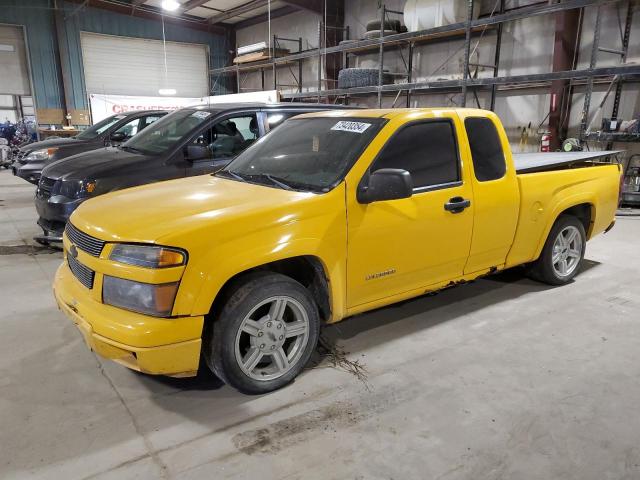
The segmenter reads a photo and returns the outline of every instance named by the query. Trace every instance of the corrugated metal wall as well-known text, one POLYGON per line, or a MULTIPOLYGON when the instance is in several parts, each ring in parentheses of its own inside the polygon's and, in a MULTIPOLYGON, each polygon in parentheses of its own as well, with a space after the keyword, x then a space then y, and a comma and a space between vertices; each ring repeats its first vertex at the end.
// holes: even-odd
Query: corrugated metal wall
MULTIPOLYGON (((0 0, 0 23, 23 25, 26 31, 35 101, 38 108, 62 108, 62 99, 56 63, 54 12, 51 0, 0 0)), ((65 70, 69 73, 73 91, 72 103, 76 109, 87 109, 86 93, 82 69, 82 59, 80 45, 80 32, 82 31, 141 38, 162 39, 162 26, 159 21, 124 15, 96 8, 84 8, 73 16, 69 16, 79 5, 68 2, 60 2, 66 18, 66 44, 69 54, 69 64, 65 70)), ((167 23, 165 27, 166 39, 172 41, 205 44, 209 46, 209 63, 211 68, 225 66, 228 50, 223 36, 167 23)))
POLYGON ((40 108, 61 108, 58 74, 55 62, 56 55, 55 46, 55 32, 52 11, 47 0, 33 0, 26 2, 19 0, 3 0, 0 4, 0 23, 4 23, 24 26, 26 32, 29 58, 36 105, 40 108))

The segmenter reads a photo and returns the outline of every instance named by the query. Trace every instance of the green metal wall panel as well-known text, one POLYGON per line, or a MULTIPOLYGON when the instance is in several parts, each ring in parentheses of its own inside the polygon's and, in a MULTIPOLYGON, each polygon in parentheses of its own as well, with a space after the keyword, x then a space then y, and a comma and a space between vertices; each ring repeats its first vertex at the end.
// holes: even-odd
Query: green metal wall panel
POLYGON ((55 32, 52 11, 47 0, 0 0, 0 23, 24 26, 26 33, 31 75, 33 86, 33 94, 37 108, 61 108, 58 73, 55 61, 56 56, 55 41, 55 32))
MULTIPOLYGON (((62 108, 61 84, 58 73, 53 2, 48 0, 0 0, 0 23, 25 26, 35 100, 37 108, 62 108)), ((64 70, 68 75, 72 88, 72 105, 77 109, 88 109, 83 73, 80 31, 122 36, 162 40, 162 26, 160 21, 120 14, 101 9, 88 7, 77 10, 79 5, 71 2, 57 2, 63 11, 65 22, 65 42, 68 53, 68 65, 63 65, 64 70)), ((209 48, 209 67, 214 68, 226 65, 228 47, 225 36, 166 23, 165 32, 167 41, 206 44, 209 48)))

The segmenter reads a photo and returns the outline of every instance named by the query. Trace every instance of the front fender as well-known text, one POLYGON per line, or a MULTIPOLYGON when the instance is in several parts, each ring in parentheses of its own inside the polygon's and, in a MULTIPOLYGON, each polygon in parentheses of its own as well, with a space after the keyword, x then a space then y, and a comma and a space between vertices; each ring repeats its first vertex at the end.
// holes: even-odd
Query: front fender
POLYGON ((344 248, 327 249, 326 240, 322 241, 318 239, 304 238, 268 247, 260 246, 245 252, 239 252, 235 255, 229 256, 224 259, 210 260, 216 262, 208 265, 216 265, 204 277, 199 290, 194 296, 191 315, 206 315, 210 310, 213 302, 219 292, 228 281, 242 272, 274 262, 300 256, 311 256, 317 258, 320 262, 328 279, 331 309, 334 316, 341 315, 344 309, 344 296, 345 288, 343 280, 345 276, 344 248))
POLYGON ((226 223, 214 225, 189 236, 193 238, 192 247, 183 245, 189 252, 189 261, 174 306, 174 315, 206 315, 210 311, 213 301, 227 282, 242 272, 274 262, 294 257, 309 256, 317 258, 322 265, 329 284, 331 308, 334 317, 340 318, 345 310, 346 246, 346 218, 343 187, 339 187, 317 200, 283 209, 283 205, 274 206, 273 211, 249 217, 227 219, 226 223), (295 212, 290 222, 279 223, 279 219, 289 217, 282 212, 295 212))

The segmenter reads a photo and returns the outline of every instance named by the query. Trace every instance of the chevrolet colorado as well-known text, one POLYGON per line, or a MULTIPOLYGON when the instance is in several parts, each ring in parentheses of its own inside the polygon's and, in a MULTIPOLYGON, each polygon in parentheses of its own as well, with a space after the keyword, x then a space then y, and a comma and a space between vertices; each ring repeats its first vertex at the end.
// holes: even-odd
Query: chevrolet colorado
POLYGON ((114 191, 150 183, 214 172, 229 163, 231 159, 260 137, 278 126, 285 119, 299 114, 326 110, 345 109, 343 105, 329 105, 313 103, 271 103, 233 103, 192 106, 180 109, 171 113, 140 134, 118 147, 90 151, 48 164, 42 172, 35 198, 35 204, 38 215, 38 224, 43 230, 43 235, 36 238, 40 243, 60 242, 65 225, 72 212, 85 200, 114 191))
POLYGON ((72 215, 63 239, 65 260, 55 275, 54 290, 58 305, 80 328, 89 347, 101 355, 144 373, 178 376, 196 375, 201 354, 209 368, 225 381, 246 394, 275 390, 293 380, 307 363, 317 343, 321 323, 330 322, 511 267, 526 264, 533 277, 553 285, 567 284, 580 269, 587 240, 613 226, 620 176, 620 166, 578 158, 576 162, 525 162, 525 174, 517 171, 503 126, 495 114, 480 109, 415 109, 332 111, 300 115, 262 138, 217 173, 114 192, 82 204, 72 215))

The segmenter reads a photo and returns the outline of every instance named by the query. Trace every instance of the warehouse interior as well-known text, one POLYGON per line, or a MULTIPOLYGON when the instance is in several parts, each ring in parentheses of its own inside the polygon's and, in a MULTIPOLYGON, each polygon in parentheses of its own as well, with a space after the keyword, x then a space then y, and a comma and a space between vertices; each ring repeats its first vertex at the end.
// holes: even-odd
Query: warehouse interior
POLYGON ((0 0, 0 305, 0 422, 0 478, 247 478, 640 479, 640 422, 634 412, 640 400, 636 279, 640 268, 640 2, 629 0, 0 0), (495 140, 503 170, 482 179, 476 157, 495 140), (417 172, 394 163, 410 157, 434 164, 441 179, 421 186, 417 172), (300 154, 299 160, 267 174, 256 173, 264 163, 300 154), (414 123, 450 125, 449 131, 408 135, 414 123), (455 173, 441 170, 446 154, 439 142, 454 149, 455 173), (493 126, 475 138, 468 119, 485 119, 493 126), (465 254, 458 272, 445 262, 459 247, 465 254), (389 177, 386 191, 374 189, 374 176, 385 169, 389 177), (149 306, 131 299, 149 287, 149 306), (323 184, 330 164, 341 174, 323 184), (479 253, 478 238, 492 246, 479 253))

